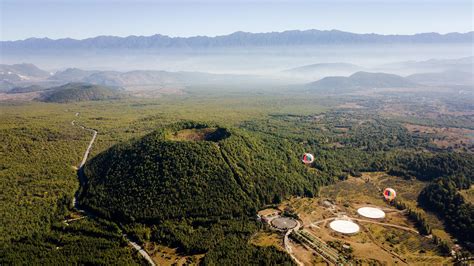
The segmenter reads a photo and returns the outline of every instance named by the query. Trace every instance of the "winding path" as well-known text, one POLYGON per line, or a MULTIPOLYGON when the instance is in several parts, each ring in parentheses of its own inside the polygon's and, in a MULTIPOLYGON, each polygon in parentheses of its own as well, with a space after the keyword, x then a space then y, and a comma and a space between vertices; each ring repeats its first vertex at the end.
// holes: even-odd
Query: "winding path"
POLYGON ((349 219, 355 220, 361 222, 363 222, 375 224, 383 226, 393 227, 399 229, 405 230, 416 234, 420 234, 418 231, 408 227, 404 226, 402 226, 394 224, 380 222, 364 219, 355 218, 351 218, 349 219))
POLYGON ((291 246, 289 244, 289 236, 292 232, 293 230, 298 231, 301 225, 300 225, 299 221, 295 221, 297 222, 297 226, 295 228, 289 229, 286 233, 284 237, 284 243, 285 249, 287 252, 296 263, 297 264, 301 266, 305 265, 304 264, 296 258, 296 257, 293 253, 291 246))
MULTIPOLYGON (((83 167, 85 164, 95 141, 98 133, 95 129, 88 128, 76 124, 74 119, 70 124, 74 126, 78 126, 82 129, 87 130, 93 132, 92 137, 82 159, 77 171, 79 180, 82 186, 84 181, 83 172, 83 167)), ((150 265, 155 266, 156 265, 149 255, 140 245, 133 241, 124 233, 122 235, 133 248, 138 251, 141 256, 146 260, 147 260, 150 265)), ((73 207, 85 216, 73 219, 64 220, 63 222, 67 224, 70 222, 82 219, 86 216, 90 217, 94 217, 94 215, 86 210, 79 207, 77 198, 79 193, 76 192, 73 199, 73 207)), ((79 116, 79 113, 76 113, 75 116, 79 116)))

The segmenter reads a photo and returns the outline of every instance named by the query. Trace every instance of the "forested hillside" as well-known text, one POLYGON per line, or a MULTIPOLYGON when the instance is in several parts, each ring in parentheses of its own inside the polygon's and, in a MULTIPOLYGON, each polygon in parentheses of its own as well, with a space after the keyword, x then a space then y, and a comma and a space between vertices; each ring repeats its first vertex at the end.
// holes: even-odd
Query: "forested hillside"
POLYGON ((189 252, 200 252, 208 250, 227 234, 248 235, 254 230, 252 218, 258 208, 266 204, 277 203, 287 196, 313 196, 319 186, 332 182, 331 178, 314 169, 310 170, 301 163, 300 158, 302 150, 295 143, 263 134, 246 132, 235 129, 229 131, 225 138, 208 141, 184 141, 168 140, 166 136, 172 131, 194 128, 205 128, 209 125, 192 123, 180 123, 154 132, 138 140, 117 145, 97 156, 86 165, 85 171, 88 181, 81 198, 81 204, 106 217, 128 222, 139 222, 147 224, 159 224, 154 235, 157 240, 178 246, 189 252))
POLYGON ((418 200, 421 205, 428 210, 433 212, 444 219, 447 230, 464 243, 468 250, 474 250, 474 206, 470 203, 466 202, 458 191, 457 181, 455 177, 450 178, 443 178, 427 186, 420 194, 418 200))

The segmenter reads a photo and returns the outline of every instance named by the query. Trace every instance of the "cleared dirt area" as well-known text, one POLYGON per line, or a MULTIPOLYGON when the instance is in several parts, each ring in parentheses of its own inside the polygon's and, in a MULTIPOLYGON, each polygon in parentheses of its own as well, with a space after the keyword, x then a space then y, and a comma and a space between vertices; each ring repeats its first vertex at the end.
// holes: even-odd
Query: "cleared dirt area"
POLYGON ((281 211, 276 209, 270 208, 262 210, 261 210, 257 213, 261 216, 265 216, 272 215, 282 212, 281 211))
POLYGON ((192 129, 184 129, 168 134, 167 137, 169 140, 178 141, 212 141, 216 142, 223 139, 227 138, 230 134, 225 129, 221 128, 194 128, 192 129))
POLYGON ((174 249, 154 243, 150 242, 144 245, 144 248, 150 255, 153 261, 158 265, 199 265, 200 261, 204 255, 200 255, 186 256, 181 255, 174 249))
POLYGON ((337 108, 350 109, 360 109, 365 108, 365 107, 353 102, 347 102, 338 106, 337 107, 337 108))
POLYGON ((468 202, 472 204, 474 204, 474 185, 470 185, 472 186, 468 189, 466 190, 461 190, 460 192, 466 202, 468 202))
POLYGON ((298 254, 298 259, 305 265, 328 265, 328 264, 324 259, 319 256, 311 249, 302 245, 302 244, 293 241, 289 241, 292 249, 295 254, 298 254))

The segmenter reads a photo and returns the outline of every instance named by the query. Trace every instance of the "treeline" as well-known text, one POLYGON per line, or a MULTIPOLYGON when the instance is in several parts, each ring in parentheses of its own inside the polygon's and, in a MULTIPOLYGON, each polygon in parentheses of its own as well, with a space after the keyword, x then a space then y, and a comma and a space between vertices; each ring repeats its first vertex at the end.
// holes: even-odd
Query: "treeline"
POLYGON ((444 220, 446 229, 455 237, 461 241, 471 250, 473 250, 474 224, 474 207, 471 203, 466 203, 458 190, 470 188, 474 177, 474 158, 471 154, 453 153, 439 153, 435 154, 425 153, 418 153, 414 154, 407 154, 398 158, 396 166, 389 171, 390 174, 402 176, 406 178, 416 178, 425 181, 433 181, 422 190, 418 198, 419 204, 425 209, 435 213, 444 220))
POLYGON ((418 203, 426 209, 435 213, 444 220, 447 231, 451 233, 452 235, 465 244, 465 245, 470 251, 474 251, 474 245, 473 241, 474 237, 474 205, 470 203, 465 202, 462 196, 457 190, 461 188, 454 177, 448 177, 446 178, 441 178, 424 188, 418 198, 418 203))
POLYGON ((395 199, 391 204, 395 206, 397 209, 402 210, 407 210, 407 213, 410 220, 412 220, 419 231, 421 235, 427 235, 431 234, 431 227, 428 222, 426 218, 422 213, 415 210, 406 205, 406 204, 399 199, 395 199))
MULTIPOLYGON (((397 209, 402 210, 407 210, 408 218, 413 221, 420 233, 424 235, 428 235, 432 233, 431 227, 425 215, 422 213, 411 208, 399 199, 395 199, 392 203, 397 209)), ((440 253, 446 255, 450 255, 451 248, 446 240, 441 239, 441 238, 435 235, 432 235, 432 240, 434 244, 438 247, 440 253)))
POLYGON ((441 177, 457 175, 452 179, 460 189, 464 189, 469 188, 474 176, 474 158, 471 154, 455 153, 449 153, 445 152, 436 154, 428 153, 406 153, 402 156, 398 157, 395 162, 395 166, 390 169, 389 174, 400 176, 407 178, 416 178, 423 181, 431 181, 441 177))

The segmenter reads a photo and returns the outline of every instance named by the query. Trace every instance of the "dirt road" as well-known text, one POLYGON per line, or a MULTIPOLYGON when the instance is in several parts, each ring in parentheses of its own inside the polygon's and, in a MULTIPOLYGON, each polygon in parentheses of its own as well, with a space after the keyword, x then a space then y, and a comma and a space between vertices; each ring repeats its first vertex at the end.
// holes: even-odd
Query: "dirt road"
MULTIPOLYGON (((83 172, 83 167, 87 160, 98 133, 96 130, 90 128, 86 128, 83 126, 76 125, 74 120, 70 123, 74 126, 78 126, 82 129, 92 132, 92 137, 82 159, 77 171, 79 180, 82 186, 84 181, 83 172)), ((147 260, 150 265, 155 266, 156 265, 151 258, 147 252, 139 245, 135 242, 130 239, 125 233, 123 236, 134 249, 137 250, 142 257, 147 260)), ((75 193, 73 200, 73 204, 74 208, 81 212, 85 216, 93 217, 93 214, 89 213, 85 209, 81 209, 77 202, 78 193, 75 193)), ((83 217, 79 218, 71 219, 63 221, 67 224, 73 221, 79 220, 83 217)), ((79 113, 76 113, 75 116, 79 116, 79 113)))

